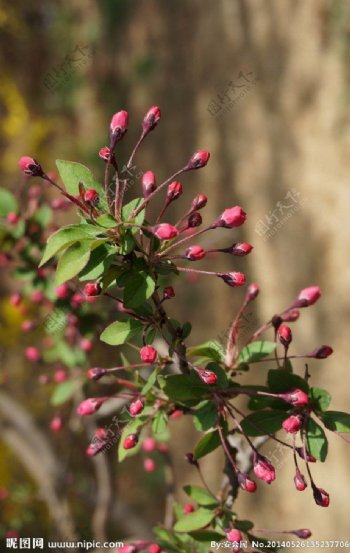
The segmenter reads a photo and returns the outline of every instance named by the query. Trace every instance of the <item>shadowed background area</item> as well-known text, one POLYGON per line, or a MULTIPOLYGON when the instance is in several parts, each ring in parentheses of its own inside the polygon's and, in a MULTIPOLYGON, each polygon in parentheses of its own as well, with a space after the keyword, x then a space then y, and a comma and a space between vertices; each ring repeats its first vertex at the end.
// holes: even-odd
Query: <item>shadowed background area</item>
MULTIPOLYGON (((349 202, 350 90, 350 4, 345 0, 176 0, 101 0, 39 1, 13 0, 10 4, 0 1, 1 57, 0 103, 1 185, 14 190, 19 183, 18 158, 25 153, 38 159, 48 169, 54 169, 55 158, 75 160, 90 166, 101 179, 104 167, 96 152, 106 144, 110 115, 122 108, 130 112, 129 132, 120 149, 125 158, 136 140, 143 115, 150 105, 161 105, 162 122, 135 158, 135 185, 127 192, 131 197, 139 194, 138 172, 153 168, 160 182, 182 165, 196 149, 205 148, 212 153, 206 170, 184 175, 185 202, 200 192, 210 196, 204 219, 209 222, 226 207, 239 203, 248 213, 247 223, 239 231, 239 240, 251 242, 255 248, 248 258, 236 261, 213 258, 209 263, 216 269, 241 269, 262 288, 257 308, 248 315, 247 333, 283 307, 305 286, 319 284, 324 295, 318 305, 304 312, 294 331, 293 351, 310 351, 320 344, 331 344, 336 353, 327 361, 311 364, 312 383, 332 391, 334 410, 349 409, 347 358, 350 353, 348 336, 350 264, 349 202)), ((277 480, 270 489, 263 485, 254 497, 240 497, 237 503, 241 518, 252 517, 260 527, 285 529, 311 527, 315 539, 348 539, 349 444, 331 434, 328 460, 314 469, 316 482, 329 491, 332 500, 328 510, 315 507, 311 494, 294 492, 292 459, 266 446, 266 454, 277 455, 277 480)), ((244 295, 212 279, 204 278, 190 285, 184 278, 177 285, 176 318, 193 320, 192 345, 223 334, 244 295)), ((49 535, 51 524, 43 498, 35 494, 36 484, 22 469, 18 448, 6 446, 0 460, 0 485, 18 490, 11 504, 4 505, 1 529, 18 528, 21 535, 49 535)), ((128 534, 146 533, 161 517, 163 503, 154 492, 158 477, 144 478, 134 457, 128 467, 114 468, 121 508, 113 538, 128 534), (129 515, 134 524, 124 524, 129 515)), ((8 325, 8 307, 4 299, 1 316, 1 346, 8 366, 24 366, 18 381, 10 383, 11 395, 27 407, 68 466, 70 440, 57 442, 47 434, 46 396, 26 371, 17 343, 22 336, 8 325)), ((191 467, 184 467, 183 454, 192 450, 197 436, 186 417, 172 423, 178 489, 195 478, 191 467)), ((220 486, 223 458, 213 453, 202 464, 210 486, 220 486)), ((87 474, 77 482, 88 495, 90 469, 81 467, 82 459, 74 458, 70 469, 72 480, 78 468, 87 474)), ((83 506, 77 502, 72 506, 79 520, 83 519, 83 506)), ((11 282, 3 281, 3 296, 13 290, 11 282)), ((203 239, 202 244, 211 245, 212 237, 203 239)))

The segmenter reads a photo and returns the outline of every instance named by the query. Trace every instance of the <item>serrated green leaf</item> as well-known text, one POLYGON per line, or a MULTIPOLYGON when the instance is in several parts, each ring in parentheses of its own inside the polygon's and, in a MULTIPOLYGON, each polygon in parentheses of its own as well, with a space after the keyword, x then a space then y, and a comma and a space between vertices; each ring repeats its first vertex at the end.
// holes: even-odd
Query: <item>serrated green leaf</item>
POLYGON ((219 504, 216 498, 205 489, 198 486, 192 485, 187 485, 182 488, 188 496, 199 505, 204 506, 210 506, 215 507, 219 504))
POLYGON ((124 290, 124 305, 128 308, 136 308, 140 306, 146 302, 152 295, 155 289, 155 282, 153 278, 148 274, 142 271, 140 272, 134 273, 129 276, 126 282, 124 290))
POLYGON ((71 399, 81 384, 81 382, 76 380, 67 380, 61 383, 57 384, 51 397, 50 401, 53 406, 57 406, 62 404, 71 399))
POLYGON ((100 202, 103 202, 104 194, 104 190, 101 184, 97 181, 95 179, 90 170, 85 166, 79 163, 65 160, 60 160, 56 160, 56 165, 62 181, 63 182, 67 192, 72 195, 76 195, 79 194, 79 182, 82 182, 86 189, 92 188, 96 190, 100 196, 100 202))
POLYGON ((95 226, 87 224, 82 224, 78 225, 70 225, 60 229, 51 235, 48 239, 44 254, 39 266, 40 267, 44 264, 61 250, 68 247, 75 242, 86 240, 91 240, 102 233, 104 230, 95 226))
POLYGON ((276 342, 266 341, 257 341, 249 344, 242 349, 239 355, 238 359, 238 363, 249 363, 260 360, 269 355, 275 350, 276 346, 276 342))
POLYGON ((329 430, 337 432, 343 432, 345 433, 350 432, 350 414, 344 412, 336 411, 327 411, 319 415, 322 420, 324 424, 329 430))
POLYGON ((55 275, 55 284, 58 286, 71 279, 77 275, 88 263, 91 253, 92 241, 88 240, 74 243, 63 253, 59 259, 55 275))
POLYGON ((331 396, 328 391, 325 390, 320 388, 314 387, 312 387, 309 394, 310 398, 315 402, 316 408, 317 409, 321 411, 326 411, 330 404, 331 400, 331 396))
POLYGON ((108 214, 103 214, 96 219, 96 223, 106 229, 115 228, 118 224, 116 220, 112 215, 108 214))
POLYGON ((4 188, 0 188, 0 215, 1 217, 5 217, 11 212, 18 212, 18 203, 15 197, 11 192, 4 188))
POLYGON ((143 326, 141 322, 135 320, 131 320, 125 321, 117 321, 109 325, 102 333, 100 337, 100 340, 110 345, 120 345, 124 343, 137 333, 140 332, 143 326))
MULTIPOLYGON (((221 445, 221 441, 220 436, 218 430, 213 431, 208 433, 203 436, 199 441, 195 447, 194 454, 194 458, 197 460, 213 451, 221 445)), ((225 429, 224 436, 227 432, 225 429)))
POLYGON ((188 356, 198 356, 213 360, 214 361, 221 362, 225 356, 225 352, 221 344, 217 340, 212 340, 191 348, 188 348, 188 356))
POLYGON ((185 402, 189 400, 197 400, 204 397, 208 394, 208 387, 200 379, 196 374, 192 373, 188 375, 173 375, 167 376, 160 382, 163 389, 170 399, 176 402, 185 402))
POLYGON ((261 411, 255 412, 249 415, 242 420, 241 423, 243 430, 248 436, 260 436, 268 434, 272 434, 276 432, 281 429, 283 421, 288 418, 288 414, 280 411, 274 410, 270 410, 266 411, 261 411))
POLYGON ((193 422, 196 429, 201 432, 204 432, 215 426, 217 421, 217 407, 213 401, 208 400, 201 403, 198 407, 194 412, 193 418, 193 422))
POLYGON ((284 370, 285 369, 273 369, 268 372, 268 384, 271 391, 275 393, 280 393, 286 392, 294 388, 299 388, 307 393, 309 392, 309 387, 306 381, 301 377, 297 375, 284 370))
POLYGON ((307 448, 311 455, 312 455, 317 459, 323 462, 326 458, 328 451, 328 442, 322 427, 317 424, 313 419, 309 418, 307 423, 306 430, 306 434, 307 448))
POLYGON ((191 513, 185 515, 176 522, 173 529, 177 532, 189 532, 200 529, 205 527, 215 518, 215 514, 212 510, 200 508, 195 511, 191 513))
POLYGON ((79 275, 79 280, 82 281, 91 280, 95 280, 102 276, 109 268, 113 262, 116 253, 116 249, 106 245, 100 245, 92 251, 89 261, 79 275))

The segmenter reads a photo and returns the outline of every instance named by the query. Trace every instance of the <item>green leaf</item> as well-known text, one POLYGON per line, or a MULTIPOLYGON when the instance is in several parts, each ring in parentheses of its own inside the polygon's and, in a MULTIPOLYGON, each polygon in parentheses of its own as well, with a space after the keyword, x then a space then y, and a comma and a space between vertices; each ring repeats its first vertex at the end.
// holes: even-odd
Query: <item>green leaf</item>
POLYGON ((275 350, 276 346, 276 342, 266 341, 256 341, 249 344, 242 349, 238 358, 238 363, 249 363, 260 360, 269 355, 275 350))
POLYGON ((167 376, 160 382, 163 389, 170 399, 176 402, 185 402, 188 400, 197 400, 208 394, 208 388, 200 379, 196 374, 192 373, 188 375, 173 375, 167 376))
POLYGON ((141 322, 135 320, 131 320, 125 321, 117 321, 109 325, 102 333, 100 337, 100 340, 110 345, 120 345, 124 343, 137 333, 140 332, 143 326, 141 322))
MULTIPOLYGON (((144 200, 143 198, 137 198, 132 200, 122 208, 122 219, 131 223, 139 225, 143 224, 145 216, 145 210, 142 210, 135 218, 128 220, 131 214, 144 200)), ((130 227, 131 234, 134 234, 138 232, 138 227, 130 227)))
POLYGON ((44 204, 34 213, 33 218, 33 220, 40 224, 43 228, 46 228, 52 220, 53 215, 52 211, 48 205, 44 204))
POLYGON ((96 223, 107 229, 114 228, 117 226, 117 222, 115 218, 112 215, 108 214, 103 214, 96 219, 96 223))
POLYGON ((189 532, 203 528, 207 526, 215 517, 215 513, 211 510, 200 508, 195 511, 191 513, 185 515, 176 522, 174 526, 174 530, 178 532, 189 532))
POLYGON ((93 250, 90 257, 89 261, 79 275, 79 280, 83 281, 90 280, 96 280, 108 270, 112 263, 115 257, 116 249, 106 245, 102 244, 93 250))
POLYGON ((271 391, 275 393, 280 393, 286 392, 294 388, 299 388, 307 393, 309 392, 309 387, 306 381, 301 377, 295 374, 289 372, 283 369, 273 369, 268 372, 268 384, 271 391))
POLYGON ((188 348, 188 356, 198 356, 213 360, 214 361, 220 362, 224 359, 225 352, 221 344, 217 340, 212 340, 191 348, 188 348))
POLYGON ((154 370, 148 378, 146 383, 142 389, 141 391, 141 395, 143 396, 147 394, 152 388, 155 384, 157 380, 158 375, 161 368, 158 368, 154 370))
POLYGON ((162 410, 157 412, 153 419, 152 424, 152 430, 155 435, 158 440, 160 436, 164 438, 168 436, 168 416, 165 411, 162 411, 162 410))
POLYGON ((100 196, 100 200, 103 201, 104 195, 104 190, 101 184, 98 183, 94 178, 90 170, 85 166, 79 163, 63 160, 56 160, 56 165, 60 175, 61 179, 65 186, 66 190, 69 194, 75 195, 79 194, 79 182, 82 182, 86 189, 93 188, 97 191, 100 196))
POLYGON ((319 415, 321 418, 324 424, 329 430, 337 432, 343 432, 345 433, 350 432, 350 414, 344 412, 336 411, 327 411, 319 415))
POLYGON ((322 411, 326 411, 330 404, 331 400, 331 396, 328 391, 325 390, 320 388, 315 387, 311 387, 309 395, 310 397, 315 403, 315 408, 318 410, 322 411))
POLYGON ((328 450, 328 442, 322 427, 317 424, 313 419, 309 418, 307 423, 306 432, 307 447, 309 452, 317 459, 323 462, 326 458, 328 450))
POLYGON ((288 418, 288 414, 279 411, 273 410, 269 410, 267 411, 261 411, 255 412, 249 415, 241 421, 241 425, 245 433, 250 436, 260 436, 268 434, 268 433, 272 434, 276 432, 281 429, 283 421, 288 418))
POLYGON ((0 216, 2 217, 6 217, 8 213, 13 212, 18 212, 18 203, 14 195, 9 191, 3 188, 0 188, 0 216))
POLYGON ((210 543, 213 541, 217 542, 221 542, 225 537, 225 534, 220 534, 219 532, 213 531, 201 530, 197 530, 199 531, 194 531, 190 533, 190 535, 195 541, 199 542, 210 543))
POLYGON ((205 432, 216 425, 217 417, 217 407, 213 401, 208 400, 201 403, 195 411, 193 417, 193 422, 196 429, 201 432, 205 432))
POLYGON ((250 530, 254 527, 254 525, 251 521, 247 520, 235 520, 235 527, 243 532, 246 532, 250 530))
POLYGON ((141 271, 142 272, 133 273, 127 280, 124 291, 124 305, 128 308, 135 308, 140 306, 146 302, 152 295, 155 289, 155 282, 153 278, 145 272, 141 271))
POLYGON ((187 485, 182 488, 188 496, 199 505, 204 506, 211 506, 213 507, 218 506, 218 502, 216 498, 212 495, 205 489, 198 486, 192 485, 187 485))
POLYGON ((220 436, 218 430, 213 431, 208 433, 203 436, 199 441, 195 447, 194 454, 194 458, 197 460, 201 458, 215 450, 215 449, 221 445, 221 441, 220 436))
POLYGON ((62 404, 71 399, 81 384, 81 382, 75 379, 76 380, 67 380, 63 382, 58 384, 55 388, 50 401, 53 406, 57 406, 62 404))
POLYGON ((79 273, 87 264, 90 258, 92 242, 91 240, 85 240, 81 242, 76 242, 69 247, 62 255, 59 260, 55 276, 55 284, 58 286, 71 279, 79 273))
POLYGON ((81 224, 79 225, 70 225, 60 229, 51 235, 48 239, 44 254, 39 266, 40 267, 44 264, 61 250, 76 242, 84 240, 91 240, 103 232, 103 230, 95 226, 87 224, 81 224))

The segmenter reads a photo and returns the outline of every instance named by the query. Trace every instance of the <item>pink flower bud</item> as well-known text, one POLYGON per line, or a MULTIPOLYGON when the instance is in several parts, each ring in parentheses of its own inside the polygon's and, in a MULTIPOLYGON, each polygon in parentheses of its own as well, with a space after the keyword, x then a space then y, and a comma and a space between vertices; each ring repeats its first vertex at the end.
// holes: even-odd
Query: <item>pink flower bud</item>
POLYGON ((186 249, 185 255, 188 260, 195 261, 199 260, 205 257, 206 253, 204 249, 200 246, 196 245, 193 245, 186 249))
POLYGON ((232 287, 241 286, 245 284, 246 280, 246 278, 244 274, 239 272, 230 272, 226 273, 217 273, 217 276, 223 279, 225 283, 232 287))
POLYGON ((299 294, 295 303, 294 302, 295 307, 305 307, 309 306, 313 304, 318 300, 321 295, 321 292, 320 287, 316 286, 311 286, 301 290, 299 294))
POLYGON ((132 416, 136 416, 142 412, 144 408, 144 404, 143 403, 139 398, 131 403, 129 407, 129 411, 132 416))
POLYGON ((257 283, 252 283, 247 287, 246 296, 246 300, 249 302, 254 300, 258 295, 260 291, 257 283))
POLYGON ((174 226, 167 223, 163 223, 158 225, 153 229, 153 231, 154 235, 161 240, 169 240, 177 236, 179 233, 178 229, 174 226))
POLYGON ((257 477, 262 480, 268 484, 272 484, 270 483, 275 480, 275 470, 271 462, 265 457, 259 454, 255 453, 254 456, 254 471, 257 477))
POLYGON ((25 349, 25 355, 28 361, 35 363, 41 360, 41 354, 39 350, 35 347, 34 346, 30 346, 25 349))
POLYGON ((50 423, 50 429, 54 432, 58 432, 62 429, 63 425, 63 421, 61 417, 57 416, 53 418, 50 423))
POLYGON ((151 346, 144 346, 140 351, 140 357, 142 361, 143 362, 148 364, 149 363, 154 363, 157 357, 157 351, 151 346))
POLYGON ((148 197, 156 188, 156 180, 155 175, 153 171, 150 170, 143 173, 141 181, 143 194, 144 198, 148 198, 148 197))
POLYGON ((253 247, 251 244, 247 243, 236 243, 231 246, 232 247, 221 249, 219 251, 232 254, 232 255, 239 256, 245 256, 249 254, 252 251, 253 247))
POLYGON ((324 507, 328 507, 330 502, 329 494, 324 490, 315 486, 313 486, 313 493, 314 499, 317 505, 324 507))
POLYGON ((296 447, 295 449, 298 454, 300 457, 308 462, 315 463, 316 461, 316 460, 306 449, 305 452, 303 447, 296 447))
POLYGON ((183 513, 186 514, 188 514, 194 512, 195 510, 194 506, 190 504, 186 504, 183 509, 183 513))
POLYGON ((169 286, 169 287, 164 288, 163 293, 163 300, 167 300, 172 298, 175 297, 175 293, 173 287, 169 286))
POLYGON ((123 443, 123 448, 126 449, 131 449, 135 447, 137 445, 138 441, 138 435, 136 434, 129 434, 125 439, 123 443))
POLYGON ((287 349, 292 340, 292 333, 290 327, 284 324, 282 324, 278 329, 277 334, 278 332, 278 337, 282 345, 287 349))
POLYGON ((179 181, 173 181, 173 182, 169 184, 167 191, 167 199, 169 202, 178 199, 182 193, 183 192, 182 185, 179 181))
POLYGON ((84 294, 89 297, 90 296, 97 296, 101 294, 102 290, 101 285, 97 282, 89 282, 91 283, 87 283, 84 287, 84 294))
POLYGON ((63 369, 59 369, 55 371, 54 376, 54 381, 58 383, 60 383, 66 381, 68 376, 66 371, 63 369))
POLYGON ((148 553, 161 553, 161 547, 157 544, 150 544, 148 548, 148 553))
POLYGON ((144 464, 143 464, 145 472, 154 472, 156 468, 156 464, 154 460, 149 458, 148 458, 144 460, 144 464))
POLYGON ((142 125, 143 131, 145 133, 147 133, 151 131, 156 127, 160 120, 161 116, 161 111, 159 107, 157 106, 152 106, 147 112, 145 116, 144 117, 142 125))
POLYGON ((203 167, 207 165, 208 162, 210 157, 210 153, 208 151, 204 150, 199 150, 193 154, 188 163, 186 166, 185 170, 189 170, 198 169, 203 167))
POLYGON ((121 110, 113 115, 110 126, 110 134, 111 144, 113 148, 117 142, 121 140, 127 131, 128 123, 128 111, 121 110))
POLYGON ((183 411, 180 409, 175 409, 175 410, 171 412, 170 417, 172 420, 181 418, 183 415, 183 411))
POLYGON ((92 368, 88 370, 88 378, 91 380, 97 381, 101 378, 106 374, 107 374, 107 370, 105 368, 101 368, 95 367, 97 368, 92 368))
POLYGON ((43 173, 42 169, 39 163, 34 159, 28 156, 24 156, 20 158, 19 162, 19 166, 26 175, 33 176, 41 176, 43 173))
POLYGON ((77 414, 82 416, 94 414, 108 398, 104 397, 100 397, 102 398, 89 398, 81 402, 77 408, 77 414))
POLYGON ((256 491, 257 487, 256 483, 246 474, 241 472, 240 471, 237 475, 239 484, 242 489, 250 493, 254 493, 256 491))
POLYGON ((298 468, 294 477, 294 482, 295 486, 298 491, 302 491, 306 489, 307 485, 305 478, 299 470, 298 468))
POLYGON ((291 416, 284 421, 283 420, 282 426, 287 433, 290 433, 295 434, 299 431, 302 426, 302 417, 298 415, 291 415, 291 416))
POLYGON ((84 296, 79 292, 75 292, 77 293, 74 293, 71 299, 71 303, 72 307, 76 309, 76 308, 80 307, 83 302, 84 304, 84 296))
POLYGON ((6 218, 8 223, 12 225, 14 225, 19 221, 20 217, 17 213, 13 212, 9 212, 6 218))
POLYGON ((195 211, 196 212, 191 213, 188 218, 187 224, 189 228, 195 228, 201 225, 202 223, 202 218, 199 212, 195 211))
POLYGON ((197 369, 197 373, 203 382, 209 385, 215 385, 218 379, 217 374, 213 372, 214 371, 197 369))
POLYGON ((145 438, 142 444, 142 449, 146 452, 151 452, 156 450, 157 446, 157 444, 154 438, 150 437, 146 438, 145 438))
POLYGON ((137 552, 137 548, 134 546, 130 544, 125 544, 125 545, 117 549, 117 553, 135 553, 137 552))
POLYGON ((309 404, 309 400, 308 396, 303 390, 299 389, 293 389, 288 392, 283 394, 279 394, 278 398, 279 397, 285 401, 295 406, 301 406, 309 404))
POLYGON ((314 351, 307 355, 309 357, 319 359, 323 359, 328 357, 333 353, 333 349, 329 346, 325 345, 322 345, 314 350, 314 351))
POLYGON ((29 332, 33 330, 35 325, 34 326, 34 322, 30 320, 24 320, 21 325, 21 327, 22 331, 27 332, 29 332))
POLYGON ((16 307, 20 305, 22 300, 21 296, 19 293, 15 293, 10 296, 10 303, 11 305, 16 307))
POLYGON ((191 211, 199 210, 206 206, 208 200, 207 196, 203 194, 198 194, 193 200, 191 206, 191 211))
POLYGON ((163 454, 165 455, 168 454, 169 451, 169 447, 167 443, 163 442, 158 445, 158 451, 163 454))
POLYGON ((66 284, 62 284, 55 289, 55 293, 58 299, 65 299, 68 297, 69 293, 69 286, 66 284))
POLYGON ((89 352, 93 349, 93 345, 92 341, 86 338, 82 338, 80 342, 80 346, 83 351, 85 352, 89 352))
POLYGON ((32 302, 35 303, 39 304, 42 303, 45 298, 45 297, 42 291, 38 290, 32 292, 31 297, 32 302))
POLYGON ((231 228, 241 226, 245 222, 247 215, 244 211, 240 206, 234 206, 236 207, 229 208, 224 211, 213 225, 213 226, 218 227, 231 228))
POLYGON ((111 154, 110 148, 108 147, 104 147, 99 150, 99 157, 105 161, 107 162, 110 158, 111 154))
POLYGON ((292 309, 281 315, 281 319, 286 322, 291 322, 295 321, 299 318, 300 314, 300 312, 296 309, 292 309))
POLYGON ((99 200, 99 195, 95 189, 88 189, 84 194, 84 201, 89 204, 94 205, 98 204, 99 200))
POLYGON ((297 529, 299 530, 295 530, 292 532, 291 533, 295 535, 301 539, 307 539, 311 537, 312 535, 312 534, 311 530, 307 529, 297 529))
POLYGON ((226 534, 227 540, 234 543, 239 544, 242 540, 242 536, 241 532, 237 529, 232 529, 226 532, 226 534))

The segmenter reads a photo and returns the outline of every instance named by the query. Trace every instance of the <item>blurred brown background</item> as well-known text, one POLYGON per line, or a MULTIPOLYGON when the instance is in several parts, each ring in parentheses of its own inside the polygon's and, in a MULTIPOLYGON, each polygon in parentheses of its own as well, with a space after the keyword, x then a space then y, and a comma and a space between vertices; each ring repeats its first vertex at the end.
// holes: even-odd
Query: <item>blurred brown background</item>
MULTIPOLYGON (((123 146, 126 155, 138 133, 141 118, 150 105, 159 104, 162 109, 162 123, 145 145, 135 163, 141 170, 154 169, 161 180, 176 169, 198 148, 207 148, 213 155, 206 170, 184 176, 187 201, 197 192, 208 193, 210 200, 205 213, 209 220, 226 207, 240 203, 249 215, 239 237, 254 244, 252 256, 234 265, 262 286, 258 312, 253 315, 262 322, 285 304, 304 286, 318 283, 324 292, 321 303, 304 313, 295 330, 295 351, 308 351, 322 343, 331 343, 336 353, 327 361, 312 364, 312 383, 328 388, 333 395, 332 409, 349 410, 347 358, 350 354, 348 334, 350 266, 349 200, 350 94, 350 3, 346 0, 164 0, 100 0, 40 1, 14 0, 0 3, 1 55, 0 105, 1 119, 1 185, 14 189, 18 178, 17 161, 22 153, 35 156, 49 169, 56 158, 76 160, 91 166, 101 177, 103 169, 96 152, 106 142, 110 115, 123 107, 130 112, 130 130, 123 146)), ((292 459, 282 460, 277 480, 268 490, 262 486, 257 496, 238 499, 240 516, 252 517, 262 527, 292 528, 311 527, 315 539, 349 539, 349 446, 339 438, 330 435, 330 452, 326 464, 315 467, 316 482, 332 494, 329 510, 315 507, 311 495, 294 493, 292 459)), ((205 278, 193 286, 178 286, 177 316, 194 318, 193 343, 214 337, 225 330, 242 294, 205 278)), ((154 496, 148 483, 136 500, 132 481, 128 480, 127 499, 148 528, 158 520, 161 505, 153 506, 154 496)), ((175 449, 179 486, 193 478, 192 470, 184 471, 182 455, 193 447, 194 433, 186 419, 172 424, 178 443, 175 449)), ((26 486, 26 477, 10 450, 5 449, 0 461, 0 478, 8 485, 20 476, 26 486)), ((203 468, 213 486, 220 484, 222 457, 208 457, 203 468)), ((39 502, 36 508, 40 513, 33 536, 50 524, 39 502)), ((45 413, 45 401, 41 397, 40 410, 45 413)))

